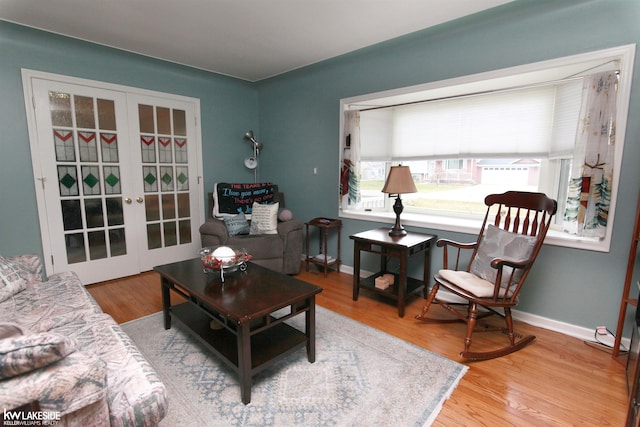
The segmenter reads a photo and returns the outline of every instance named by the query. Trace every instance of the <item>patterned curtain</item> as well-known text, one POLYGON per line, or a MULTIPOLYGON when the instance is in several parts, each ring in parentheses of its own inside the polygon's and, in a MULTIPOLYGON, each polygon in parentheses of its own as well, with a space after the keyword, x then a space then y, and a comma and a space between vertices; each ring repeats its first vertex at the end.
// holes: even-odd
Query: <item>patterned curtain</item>
POLYGON ((345 111, 344 134, 344 145, 340 181, 340 188, 341 204, 343 209, 354 208, 360 203, 360 176, 358 163, 360 148, 360 116, 359 111, 355 110, 345 111))
POLYGON ((563 229, 572 234, 600 238, 605 237, 611 196, 615 138, 617 74, 614 70, 584 77, 582 103, 577 133, 566 205, 563 221, 563 229))

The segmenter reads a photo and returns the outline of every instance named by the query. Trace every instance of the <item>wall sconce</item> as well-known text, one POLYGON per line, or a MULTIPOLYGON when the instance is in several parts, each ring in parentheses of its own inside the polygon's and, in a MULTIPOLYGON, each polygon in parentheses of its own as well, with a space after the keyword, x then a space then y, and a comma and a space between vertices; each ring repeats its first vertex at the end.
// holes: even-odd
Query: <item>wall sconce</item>
POLYGON ((394 227, 389 232, 389 236, 403 236, 407 234, 407 232, 402 226, 400 222, 400 215, 403 211, 403 207, 400 195, 402 194, 413 193, 417 192, 417 189, 412 178, 410 170, 408 166, 392 166, 383 188, 381 192, 388 194, 389 198, 396 194, 396 200, 394 204, 393 209, 396 215, 396 219, 394 227))
POLYGON ((258 158, 260 151, 263 147, 263 144, 257 141, 252 130, 247 131, 243 138, 251 142, 253 151, 253 156, 247 157, 244 161, 244 165, 249 169, 254 171, 254 182, 257 182, 257 176, 258 158))
POLYGON ((257 157, 259 156, 259 151, 263 148, 263 144, 257 141, 252 130, 249 130, 249 131, 245 133, 244 138, 250 141, 252 144, 254 152, 254 156, 257 157))

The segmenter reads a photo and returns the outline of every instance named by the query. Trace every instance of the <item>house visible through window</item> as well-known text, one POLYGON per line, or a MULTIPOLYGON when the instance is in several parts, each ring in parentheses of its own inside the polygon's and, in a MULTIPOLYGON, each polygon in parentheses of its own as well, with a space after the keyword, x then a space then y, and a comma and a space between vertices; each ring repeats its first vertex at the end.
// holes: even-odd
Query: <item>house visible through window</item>
MULTIPOLYGON (((615 138, 616 162, 621 157, 623 142, 619 132, 626 127, 626 107, 628 103, 628 82, 624 75, 631 70, 633 53, 602 51, 595 53, 535 64, 380 94, 341 100, 345 117, 343 121, 342 164, 352 176, 348 182, 357 188, 342 189, 341 215, 346 217, 379 219, 391 214, 392 200, 381 192, 389 167, 400 163, 410 167, 418 192, 401 196, 404 204, 403 223, 465 232, 464 227, 457 227, 455 218, 468 225, 484 213, 484 198, 489 194, 512 190, 543 192, 559 202, 552 239, 555 243, 608 251, 610 230, 604 238, 571 236, 562 229, 571 169, 575 160, 578 124, 583 106, 583 78, 597 72, 612 71, 618 74, 618 115, 613 122, 619 131, 615 138)), ((619 176, 619 162, 614 168, 614 175, 619 176)), ((609 208, 610 221, 614 217, 609 208)))

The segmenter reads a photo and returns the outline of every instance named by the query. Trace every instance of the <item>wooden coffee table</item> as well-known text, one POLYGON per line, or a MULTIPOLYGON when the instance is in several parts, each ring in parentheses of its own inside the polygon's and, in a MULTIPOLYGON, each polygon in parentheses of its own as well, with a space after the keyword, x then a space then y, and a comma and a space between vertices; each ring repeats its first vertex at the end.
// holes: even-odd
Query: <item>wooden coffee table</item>
POLYGON ((176 318, 184 325, 219 358, 239 374, 242 402, 247 405, 251 399, 252 376, 302 347, 306 347, 308 362, 315 363, 315 295, 321 292, 322 288, 265 268, 253 263, 248 263, 246 272, 239 271, 225 274, 225 280, 223 285, 219 273, 204 274, 200 258, 158 266, 153 269, 161 275, 161 282, 165 329, 170 329, 172 318, 176 318), (305 312, 305 330, 301 331, 283 322, 305 312), (170 295, 172 291, 186 298, 187 302, 171 305, 170 295), (285 314, 276 318, 272 313, 286 307, 285 314))

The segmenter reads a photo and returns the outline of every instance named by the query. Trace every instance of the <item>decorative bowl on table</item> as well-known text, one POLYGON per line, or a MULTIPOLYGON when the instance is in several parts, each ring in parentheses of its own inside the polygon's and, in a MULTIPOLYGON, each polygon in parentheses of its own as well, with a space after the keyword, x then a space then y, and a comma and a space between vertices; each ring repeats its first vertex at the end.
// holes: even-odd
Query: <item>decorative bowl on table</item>
POLYGON ((222 246, 217 248, 207 247, 201 249, 200 252, 201 261, 205 272, 216 271, 220 270, 221 274, 225 272, 233 272, 239 269, 246 270, 246 263, 253 257, 244 250, 236 250, 226 246, 222 246))

